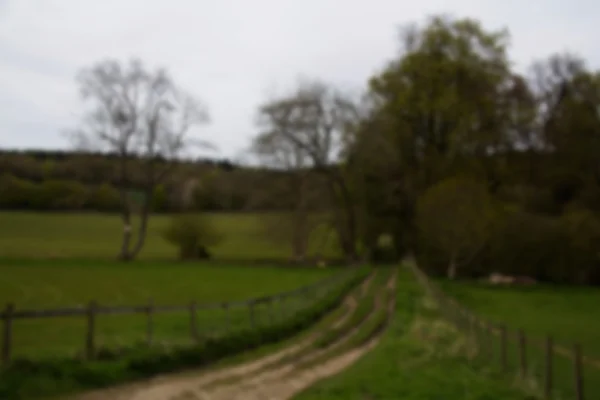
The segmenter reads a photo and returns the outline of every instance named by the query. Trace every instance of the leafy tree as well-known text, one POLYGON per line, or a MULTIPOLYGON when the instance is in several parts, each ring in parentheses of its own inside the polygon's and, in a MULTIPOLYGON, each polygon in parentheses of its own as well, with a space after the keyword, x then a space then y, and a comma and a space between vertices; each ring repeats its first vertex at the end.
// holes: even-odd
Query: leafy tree
POLYGON ((376 101, 389 129, 390 145, 397 146, 404 168, 409 168, 422 187, 426 187, 444 177, 457 161, 464 157, 478 157, 482 159, 493 149, 502 146, 505 116, 499 113, 502 97, 500 93, 511 77, 506 51, 507 33, 503 31, 487 32, 475 21, 470 19, 455 20, 438 16, 430 19, 424 27, 413 25, 406 27, 402 34, 402 51, 399 58, 391 62, 383 72, 370 80, 370 90, 376 101))
POLYGON ((494 221, 494 209, 491 198, 484 185, 474 180, 460 177, 453 177, 436 184, 420 197, 417 208, 417 225, 420 238, 441 252, 447 262, 447 276, 452 279, 457 276, 459 266, 472 260, 485 246, 491 234, 494 221))

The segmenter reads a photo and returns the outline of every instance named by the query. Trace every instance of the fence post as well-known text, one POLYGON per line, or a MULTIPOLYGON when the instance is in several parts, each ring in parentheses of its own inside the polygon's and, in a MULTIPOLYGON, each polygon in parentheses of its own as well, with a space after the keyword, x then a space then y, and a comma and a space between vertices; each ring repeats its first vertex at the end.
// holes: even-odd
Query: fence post
POLYGON ((224 316, 225 324, 224 322, 225 328, 225 332, 228 332, 231 324, 230 322, 229 311, 229 303, 224 303, 222 306, 224 314, 224 316))
POLYGON ((475 316, 470 312, 468 313, 469 333, 469 334, 474 345, 474 346, 478 346, 479 345, 477 336, 475 316))
POLYGON ((527 356, 527 342, 525 333, 523 329, 519 329, 518 334, 519 351, 520 369, 521 376, 524 380, 526 378, 528 373, 527 356))
POLYGON ((95 301, 91 301, 88 306, 87 321, 87 329, 86 340, 85 355, 87 360, 93 359, 95 354, 95 321, 96 317, 97 305, 95 301))
POLYGON ((153 340, 153 320, 154 304, 153 299, 149 299, 149 300, 146 312, 147 316, 147 326, 146 337, 147 345, 151 347, 153 340))
POLYGON ((469 318, 467 309, 461 306, 461 321, 463 329, 463 330, 468 331, 469 329, 469 318))
POLYGON ((197 305, 196 301, 192 301, 189 306, 190 318, 190 330, 191 336, 194 341, 198 341, 197 317, 197 305))
POLYGON ((275 322, 274 308, 276 300, 276 298, 272 297, 270 298, 269 299, 269 314, 270 322, 271 326, 273 326, 275 322))
POLYGON ((4 315, 3 339, 2 348, 2 364, 6 365, 10 362, 12 349, 12 331, 13 315, 15 307, 13 303, 8 303, 5 308, 4 315))
POLYGON ((553 340, 550 335, 546 338, 545 355, 545 365, 544 394, 546 399, 550 399, 551 397, 553 385, 553 340))
POLYGON ((500 343, 500 353, 501 365, 503 372, 507 372, 508 370, 507 347, 508 346, 507 339, 507 329, 505 325, 504 324, 500 326, 501 345, 500 343))
POLYGON ((461 326, 463 330, 467 330, 469 325, 468 324, 467 310, 461 306, 459 310, 460 310, 460 312, 461 326))
POLYGON ((256 327, 255 308, 255 303, 254 301, 250 301, 248 305, 249 305, 249 313, 251 329, 254 330, 256 327))
POLYGON ((282 295, 280 299, 279 307, 280 315, 280 320, 283 321, 285 320, 285 314, 286 316, 285 307, 285 301, 287 297, 286 295, 282 295))
POLYGON ((493 355, 493 350, 491 341, 490 326, 488 321, 487 320, 483 320, 481 321, 482 325, 482 331, 483 337, 482 342, 485 343, 485 356, 487 360, 488 360, 492 359, 493 355))
POLYGON ((575 388, 576 400, 584 400, 583 383, 582 358, 581 346, 578 344, 574 344, 573 354, 574 368, 575 388))

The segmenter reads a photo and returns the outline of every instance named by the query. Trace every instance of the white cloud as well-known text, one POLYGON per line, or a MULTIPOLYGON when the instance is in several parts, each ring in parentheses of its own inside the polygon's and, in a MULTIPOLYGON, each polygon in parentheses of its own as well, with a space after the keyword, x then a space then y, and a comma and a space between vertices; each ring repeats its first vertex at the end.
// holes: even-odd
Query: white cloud
POLYGON ((106 57, 128 58, 137 55, 153 66, 166 66, 179 83, 208 103, 214 122, 202 132, 220 147, 225 155, 232 155, 245 146, 253 132, 254 110, 270 88, 289 86, 299 76, 313 76, 357 87, 363 85, 368 77, 395 53, 396 28, 403 23, 422 20, 427 15, 442 12, 478 18, 489 28, 509 27, 513 40, 511 56, 521 69, 532 60, 556 51, 571 50, 583 55, 596 67, 600 64, 595 44, 600 5, 586 0, 513 1, 455 0, 452 4, 439 0, 404 2, 396 0, 206 0, 201 2, 192 0, 0 0, 0 106, 0 146, 24 147, 29 146, 55 147, 68 145, 58 132, 77 123, 74 117, 78 110, 77 90, 74 79, 77 69, 106 57))

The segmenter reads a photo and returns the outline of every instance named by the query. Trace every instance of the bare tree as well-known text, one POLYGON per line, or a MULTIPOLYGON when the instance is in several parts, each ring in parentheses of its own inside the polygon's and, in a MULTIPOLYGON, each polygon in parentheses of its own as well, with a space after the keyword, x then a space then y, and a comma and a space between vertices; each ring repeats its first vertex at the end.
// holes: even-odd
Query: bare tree
POLYGON ((148 71, 139 60, 132 60, 125 66, 114 60, 108 60, 82 70, 78 77, 82 97, 86 106, 82 126, 71 134, 80 146, 115 154, 118 161, 118 186, 122 205, 121 214, 123 225, 123 234, 119 259, 132 260, 144 246, 151 206, 154 189, 169 176, 176 165, 176 160, 190 145, 207 145, 191 137, 190 133, 195 126, 208 122, 208 114, 203 104, 177 86, 163 69, 148 71), (132 234, 133 192, 141 194, 138 198, 140 217, 139 229, 134 243, 132 234), (133 188, 131 167, 134 162, 142 165, 143 183, 133 188))
POLYGON ((317 188, 317 184, 308 155, 292 143, 288 141, 276 131, 264 131, 254 138, 251 150, 264 165, 275 170, 268 177, 268 186, 258 188, 262 195, 277 199, 276 204, 282 208, 292 212, 283 214, 263 214, 262 219, 265 233, 271 240, 281 243, 291 244, 294 260, 303 261, 307 254, 310 235, 319 223, 319 219, 311 212, 320 197, 317 188))
POLYGON ((259 111, 259 125, 265 133, 263 137, 276 146, 280 156, 284 155, 318 172, 326 180, 326 189, 331 199, 333 224, 338 234, 339 242, 346 257, 353 260, 357 258, 357 226, 355 204, 352 191, 344 173, 342 164, 344 153, 353 137, 353 130, 360 118, 360 107, 346 95, 323 83, 316 81, 312 82, 301 82, 295 91, 288 95, 264 104, 259 111))

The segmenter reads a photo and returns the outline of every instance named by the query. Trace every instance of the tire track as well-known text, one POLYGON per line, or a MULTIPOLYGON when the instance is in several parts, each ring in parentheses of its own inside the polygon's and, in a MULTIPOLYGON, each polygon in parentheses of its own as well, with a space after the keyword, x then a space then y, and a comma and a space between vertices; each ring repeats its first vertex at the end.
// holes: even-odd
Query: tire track
MULTIPOLYGON (((316 360, 342 346, 358 333, 363 324, 376 314, 383 307, 387 307, 388 321, 392 314, 395 303, 395 296, 391 296, 389 305, 383 304, 383 293, 378 294, 375 306, 369 317, 333 345, 325 349, 313 352, 298 360, 288 362, 288 364, 274 370, 269 370, 262 374, 253 378, 248 382, 232 385, 212 393, 208 393, 202 390, 194 392, 190 391, 167 399, 170 400, 199 400, 203 399, 218 400, 283 400, 289 398, 320 380, 324 378, 338 373, 349 366, 370 350, 378 343, 381 332, 376 332, 372 338, 362 345, 330 358, 315 366, 305 367, 305 363, 316 360)), ((387 281, 386 290, 395 291, 396 277, 396 272, 387 281)))

